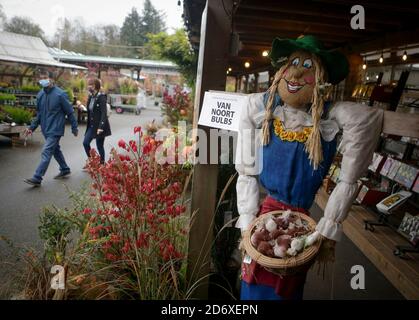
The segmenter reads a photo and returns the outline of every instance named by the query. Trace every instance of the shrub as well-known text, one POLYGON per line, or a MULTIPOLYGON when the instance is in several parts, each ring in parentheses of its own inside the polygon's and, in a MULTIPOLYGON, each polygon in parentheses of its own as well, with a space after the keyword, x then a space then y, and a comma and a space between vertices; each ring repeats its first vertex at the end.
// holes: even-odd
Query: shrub
POLYGON ((0 93, 0 102, 12 102, 16 101, 16 96, 13 94, 4 93, 0 93))
POLYGON ((33 93, 37 93, 40 89, 40 86, 34 85, 23 85, 25 86, 21 86, 20 90, 23 92, 33 93))
POLYGON ((33 113, 30 111, 25 109, 25 108, 9 106, 3 106, 2 109, 5 114, 10 118, 12 122, 14 122, 19 125, 23 125, 28 124, 30 123, 33 117, 33 113))
POLYGON ((171 124, 176 126, 178 121, 187 121, 188 123, 192 123, 193 111, 193 106, 191 100, 190 94, 183 92, 179 86, 177 86, 174 91, 174 95, 169 95, 165 94, 163 100, 161 108, 163 115, 167 117, 171 124))
POLYGON ((190 293, 186 277, 187 232, 191 218, 185 212, 186 208, 184 198, 186 187, 191 177, 190 172, 178 165, 158 164, 155 159, 155 154, 159 144, 152 138, 144 135, 138 126, 135 130, 137 138, 128 142, 119 141, 119 150, 111 150, 111 158, 102 166, 98 155, 93 149, 88 165, 88 170, 92 180, 92 188, 69 194, 73 204, 65 209, 50 207, 43 212, 39 229, 41 237, 45 242, 43 257, 30 252, 24 255, 28 270, 19 274, 23 279, 20 289, 26 299, 182 299, 187 298, 190 293), (50 267, 57 264, 62 265, 66 271, 66 285, 64 290, 53 292, 50 288, 50 267))
POLYGON ((124 79, 119 80, 119 90, 121 94, 137 94, 138 92, 138 87, 135 81, 131 79, 126 78, 124 79))
POLYGON ((68 99, 71 102, 69 103, 73 103, 74 96, 73 89, 71 88, 66 88, 63 90, 67 93, 68 99))

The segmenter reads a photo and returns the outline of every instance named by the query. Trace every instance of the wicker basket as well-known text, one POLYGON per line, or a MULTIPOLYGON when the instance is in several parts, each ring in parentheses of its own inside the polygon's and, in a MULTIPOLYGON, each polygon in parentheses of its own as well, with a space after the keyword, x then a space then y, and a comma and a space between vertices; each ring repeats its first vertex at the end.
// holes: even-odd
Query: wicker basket
MULTIPOLYGON (((269 271, 281 276, 295 274, 301 271, 306 270, 313 264, 321 246, 321 240, 316 241, 313 245, 305 249, 294 257, 282 258, 272 258, 264 255, 257 251, 251 243, 251 236, 258 223, 265 218, 265 213, 254 220, 248 231, 246 231, 243 237, 244 247, 248 255, 255 261, 269 271)), ((292 214, 296 215, 307 222, 311 232, 315 231, 316 223, 313 219, 302 213, 293 211, 292 214)), ((276 211, 267 212, 266 214, 271 214, 275 216, 282 215, 285 211, 280 210, 276 211)))

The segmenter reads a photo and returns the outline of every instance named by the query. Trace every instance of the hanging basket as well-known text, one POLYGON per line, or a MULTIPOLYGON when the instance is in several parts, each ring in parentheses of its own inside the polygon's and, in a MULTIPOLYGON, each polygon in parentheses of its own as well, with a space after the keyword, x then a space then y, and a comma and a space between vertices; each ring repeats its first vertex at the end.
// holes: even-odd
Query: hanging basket
MULTIPOLYGON (((257 226, 264 218, 266 214, 264 214, 255 219, 243 236, 244 246, 246 252, 251 258, 270 272, 282 276, 295 274, 309 269, 312 264, 313 264, 321 246, 321 239, 317 240, 314 244, 306 248, 295 256, 284 258, 274 258, 263 255, 251 244, 251 237, 257 226)), ((294 211, 292 211, 292 214, 297 216, 306 222, 309 228, 309 233, 315 232, 316 223, 313 219, 302 213, 294 211)), ((280 216, 286 211, 280 210, 276 211, 267 212, 266 215, 280 216)))

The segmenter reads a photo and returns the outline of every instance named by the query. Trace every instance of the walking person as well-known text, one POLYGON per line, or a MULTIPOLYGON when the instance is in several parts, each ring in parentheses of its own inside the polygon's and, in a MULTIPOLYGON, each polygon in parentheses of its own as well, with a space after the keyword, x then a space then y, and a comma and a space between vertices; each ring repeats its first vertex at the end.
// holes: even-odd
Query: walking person
POLYGON ((87 124, 83 145, 87 156, 90 157, 90 152, 91 148, 90 145, 93 139, 96 139, 96 144, 101 160, 102 165, 105 161, 105 154, 104 145, 105 137, 111 135, 111 131, 107 113, 107 95, 101 92, 101 82, 98 78, 88 80, 88 89, 90 93, 87 104, 88 111, 87 124))
POLYGON ((23 180, 29 184, 35 186, 40 186, 43 178, 46 172, 52 157, 58 162, 60 171, 54 178, 56 179, 63 178, 70 175, 71 171, 66 162, 59 143, 62 136, 64 136, 66 116, 71 121, 71 128, 73 135, 77 137, 78 133, 78 125, 74 114, 74 110, 68 99, 67 93, 55 85, 54 80, 54 73, 42 70, 39 74, 39 83, 42 87, 37 96, 36 117, 32 122, 29 128, 25 129, 25 135, 31 135, 40 124, 45 141, 41 155, 41 161, 36 170, 32 178, 23 180))

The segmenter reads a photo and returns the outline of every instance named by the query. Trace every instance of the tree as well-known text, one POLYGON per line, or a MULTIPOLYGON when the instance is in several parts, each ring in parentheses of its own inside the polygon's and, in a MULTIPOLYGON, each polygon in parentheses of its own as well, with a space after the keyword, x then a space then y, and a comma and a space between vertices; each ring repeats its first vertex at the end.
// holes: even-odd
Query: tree
POLYGON ((155 34, 165 31, 165 21, 164 23, 165 13, 159 13, 157 9, 153 6, 150 0, 145 0, 144 7, 142 13, 142 23, 143 27, 142 30, 142 34, 145 40, 144 43, 148 40, 146 35, 150 33, 155 34))
POLYGON ((61 28, 57 29, 54 38, 52 45, 58 48, 61 40, 61 48, 65 50, 77 52, 89 55, 114 56, 127 56, 126 49, 119 47, 120 43, 120 34, 119 27, 111 24, 107 25, 97 25, 86 27, 83 18, 70 19, 65 19, 61 28))
MULTIPOLYGON (((139 47, 144 46, 148 39, 148 34, 156 34, 165 30, 164 14, 159 12, 152 4, 150 0, 146 0, 142 11, 142 15, 140 16, 135 8, 133 8, 124 21, 121 31, 121 42, 126 45, 139 47)), ((138 48, 131 51, 134 56, 138 56, 138 52, 144 52, 138 48)), ((141 54, 142 58, 145 54, 141 54)))
POLYGON ((27 17, 23 17, 15 16, 4 24, 4 31, 33 36, 38 37, 45 39, 45 35, 43 31, 39 25, 33 22, 32 21, 31 19, 27 17))
POLYGON ((121 29, 121 41, 125 44, 131 46, 142 46, 144 43, 144 39, 141 34, 142 24, 141 18, 136 9, 134 7, 125 19, 123 25, 121 29))
POLYGON ((184 29, 178 29, 173 35, 169 35, 165 32, 161 32, 157 34, 148 34, 148 41, 146 45, 147 58, 159 60, 168 60, 173 62, 178 65, 182 74, 186 80, 189 86, 193 87, 196 79, 197 56, 190 46, 186 33, 184 29))

